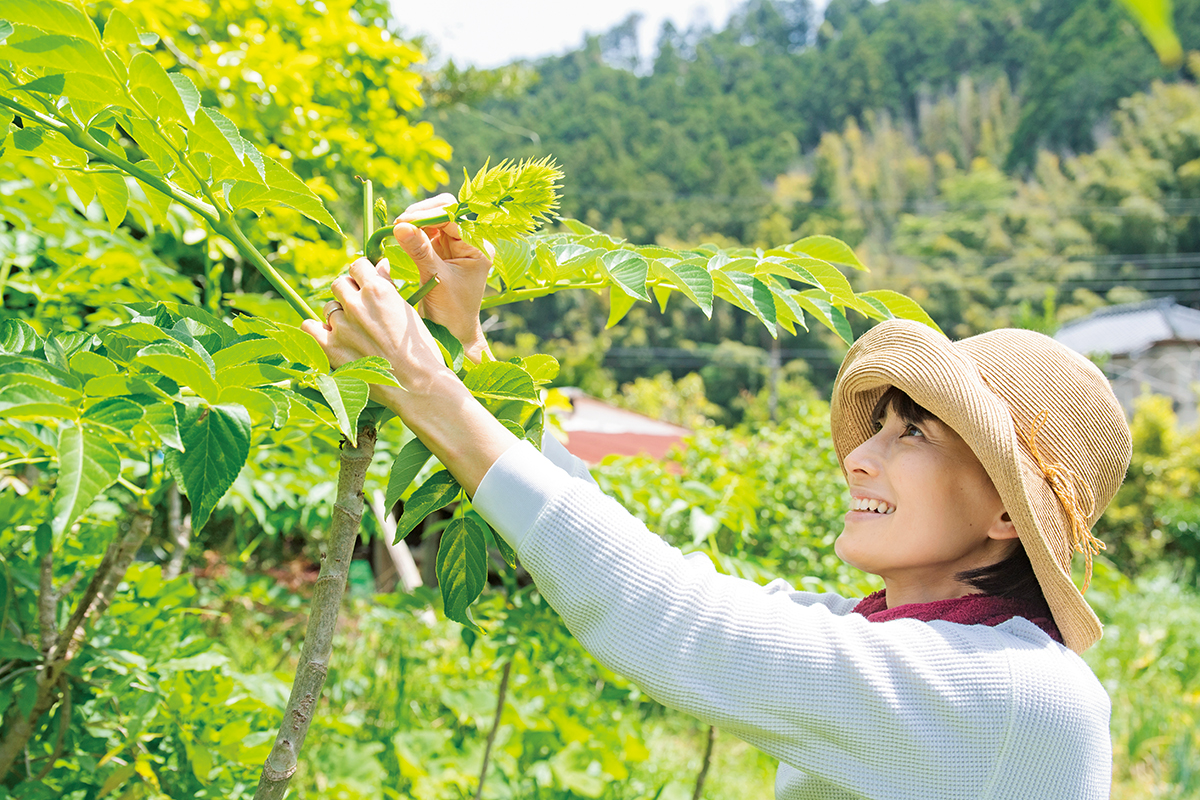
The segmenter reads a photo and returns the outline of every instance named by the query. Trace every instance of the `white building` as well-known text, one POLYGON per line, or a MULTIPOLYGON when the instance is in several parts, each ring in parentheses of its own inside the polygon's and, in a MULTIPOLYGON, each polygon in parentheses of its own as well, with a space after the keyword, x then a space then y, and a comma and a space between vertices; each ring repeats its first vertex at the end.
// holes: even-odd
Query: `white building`
POLYGON ((1180 305, 1171 297, 1146 302, 1108 307, 1064 326, 1054 338, 1074 350, 1092 358, 1099 364, 1111 381, 1115 392, 1127 414, 1132 414, 1135 399, 1146 392, 1170 396, 1181 424, 1193 424, 1198 421, 1197 402, 1200 389, 1200 311, 1180 305))

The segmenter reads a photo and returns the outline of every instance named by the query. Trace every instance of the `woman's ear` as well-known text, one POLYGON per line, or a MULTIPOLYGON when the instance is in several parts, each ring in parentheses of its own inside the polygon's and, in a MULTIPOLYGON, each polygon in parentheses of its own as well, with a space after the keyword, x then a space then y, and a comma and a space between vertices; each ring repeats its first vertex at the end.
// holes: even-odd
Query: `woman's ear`
POLYGON ((1018 538, 1018 532, 1007 511, 1003 511, 992 524, 988 531, 989 538, 997 540, 1009 540, 1018 538))

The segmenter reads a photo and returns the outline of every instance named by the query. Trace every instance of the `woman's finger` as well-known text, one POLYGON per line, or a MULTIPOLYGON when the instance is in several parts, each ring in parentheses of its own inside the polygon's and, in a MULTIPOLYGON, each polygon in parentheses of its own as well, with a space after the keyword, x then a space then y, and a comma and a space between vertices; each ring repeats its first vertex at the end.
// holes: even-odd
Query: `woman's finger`
POLYGON ((348 275, 341 275, 333 281, 330 288, 333 295, 336 300, 344 304, 347 298, 351 293, 359 291, 360 287, 356 281, 348 275))
POLYGON ((443 208, 457 203, 457 199, 449 193, 443 193, 433 197, 424 199, 407 207, 396 219, 397 222, 414 220, 428 215, 429 211, 443 208))
POLYGON ((393 232, 398 243, 413 260, 423 274, 433 274, 437 272, 441 262, 431 243, 430 239, 423 229, 419 229, 406 222, 398 222, 395 226, 393 232))
POLYGON ((391 279, 390 263, 386 258, 382 258, 376 265, 376 270, 380 277, 390 281, 391 279))
POLYGON ((375 281, 380 277, 375 265, 368 259, 363 257, 354 261, 349 268, 349 276, 357 285, 360 289, 375 281))

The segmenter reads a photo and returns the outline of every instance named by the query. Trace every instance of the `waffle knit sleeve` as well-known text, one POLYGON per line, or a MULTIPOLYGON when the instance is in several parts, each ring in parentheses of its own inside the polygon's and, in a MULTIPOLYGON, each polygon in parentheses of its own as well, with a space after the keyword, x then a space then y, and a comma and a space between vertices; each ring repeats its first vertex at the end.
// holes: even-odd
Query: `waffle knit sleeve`
POLYGON ((1082 707, 1074 687, 1081 663, 1036 630, 1023 639, 999 628, 901 620, 875 624, 851 612, 856 600, 786 590, 778 584, 765 587, 717 573, 706 557, 686 556, 663 541, 593 484, 565 472, 526 443, 505 452, 479 487, 474 505, 514 547, 542 593, 585 648, 608 667, 631 678, 659 702, 741 737, 791 768, 791 789, 777 788, 778 797, 1012 798, 1010 771, 1023 770, 1020 780, 1033 782, 1039 797, 1106 798, 1107 776, 1088 787, 1079 770, 1096 768, 1107 742, 1107 697, 1088 694, 1082 707))

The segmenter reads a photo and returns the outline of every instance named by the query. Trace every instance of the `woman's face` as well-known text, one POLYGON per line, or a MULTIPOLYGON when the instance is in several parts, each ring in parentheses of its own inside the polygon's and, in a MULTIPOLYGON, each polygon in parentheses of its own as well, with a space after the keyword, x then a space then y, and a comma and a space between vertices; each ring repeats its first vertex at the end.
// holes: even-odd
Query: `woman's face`
POLYGON ((852 509, 845 515, 845 526, 834 547, 838 556, 851 565, 884 578, 890 606, 901 602, 926 602, 969 594, 975 590, 953 578, 959 572, 996 563, 1011 553, 1017 533, 988 474, 963 439, 934 417, 917 423, 903 419, 889 406, 877 422, 877 433, 845 457, 852 509))

